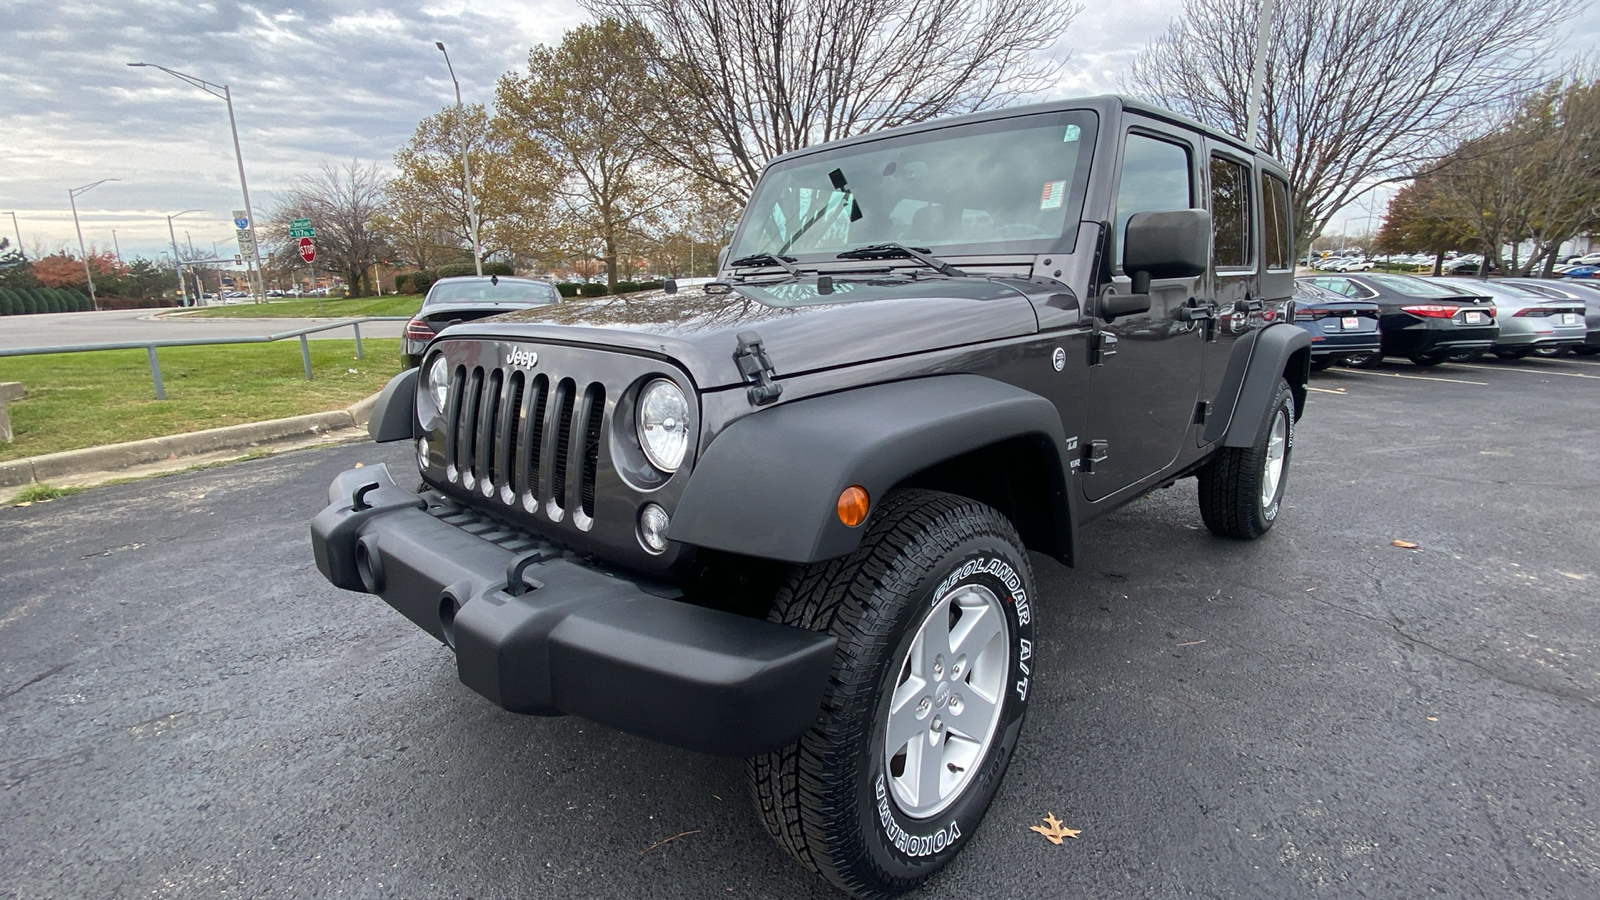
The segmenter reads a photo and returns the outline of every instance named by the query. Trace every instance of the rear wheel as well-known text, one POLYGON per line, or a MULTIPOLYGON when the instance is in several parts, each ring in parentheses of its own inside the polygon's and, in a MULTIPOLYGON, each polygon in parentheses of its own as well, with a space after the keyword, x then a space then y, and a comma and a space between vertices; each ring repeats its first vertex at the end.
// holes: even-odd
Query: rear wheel
POLYGON ((1209 530, 1220 536, 1247 539, 1259 537, 1271 528, 1278 516, 1287 478, 1294 437, 1294 410, 1292 393, 1287 381, 1280 378, 1272 401, 1252 446, 1243 448, 1224 447, 1198 472, 1199 502, 1203 520, 1209 530))
POLYGON ((1495 349, 1492 351, 1495 356, 1503 360, 1517 360, 1525 358, 1531 351, 1526 348, 1519 348, 1517 349, 1495 349))
POLYGON ((1532 355, 1543 358, 1552 358, 1557 357, 1565 353, 1568 347, 1540 347, 1532 350, 1532 355))
POLYGON ((796 569, 776 599, 769 620, 833 634, 840 642, 817 722, 796 744, 746 761, 758 815, 777 842, 806 866, 857 897, 886 897, 913 889, 946 865, 969 840, 984 816, 1010 760, 1024 718, 1032 665, 1032 571, 1014 526, 994 509, 966 498, 930 491, 901 491, 886 497, 869 524, 859 549, 850 556, 796 569))
POLYGON ((1358 353, 1352 354, 1346 358, 1345 365, 1359 369, 1374 369, 1380 366, 1383 360, 1383 354, 1379 351, 1369 353, 1358 353))

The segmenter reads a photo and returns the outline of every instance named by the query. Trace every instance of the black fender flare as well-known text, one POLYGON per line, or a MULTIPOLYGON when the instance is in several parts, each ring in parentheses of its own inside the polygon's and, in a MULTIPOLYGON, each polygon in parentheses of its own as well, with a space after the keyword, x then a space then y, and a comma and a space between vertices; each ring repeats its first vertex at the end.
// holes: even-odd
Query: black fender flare
POLYGON ((416 394, 419 368, 411 368, 391 378, 379 394, 368 422, 368 434, 374 442, 390 442, 413 439, 423 434, 416 417, 416 394))
POLYGON ((1267 327, 1254 334, 1254 341, 1239 340, 1234 347, 1219 397, 1224 403, 1231 397, 1233 405, 1212 418, 1205 435, 1207 441, 1221 440, 1225 447, 1248 447, 1253 445, 1257 436, 1256 432, 1275 391, 1279 379, 1287 377, 1295 394, 1297 420, 1304 407, 1305 387, 1309 378, 1310 336, 1304 329, 1286 324, 1267 327))
POLYGON ((927 467, 1003 441, 1024 437, 1037 444, 1049 470, 1046 474, 1061 557, 1070 559, 1075 518, 1066 476, 1069 446, 1057 408, 1044 397, 989 378, 964 374, 936 376, 875 385, 791 402, 750 414, 727 427, 702 453, 669 525, 669 538, 691 545, 790 563, 810 563, 847 554, 857 549, 866 526, 846 527, 837 516, 837 501, 845 487, 861 485, 874 505, 897 484, 927 467))

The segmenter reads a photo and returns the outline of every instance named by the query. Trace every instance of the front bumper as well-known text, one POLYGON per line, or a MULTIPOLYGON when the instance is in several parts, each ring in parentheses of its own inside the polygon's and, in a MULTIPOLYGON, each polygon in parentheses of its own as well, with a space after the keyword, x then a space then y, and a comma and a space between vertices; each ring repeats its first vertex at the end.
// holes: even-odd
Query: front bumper
POLYGON ((420 627, 455 649, 460 681, 509 711, 541 715, 572 714, 667 744, 718 755, 750 757, 796 741, 816 718, 837 642, 828 635, 697 606, 665 596, 675 592, 563 557, 557 548, 453 505, 439 494, 415 494, 396 485, 384 465, 342 472, 329 488, 330 504, 310 523, 317 568, 337 587, 376 594, 420 627), (524 562, 520 593, 511 593, 512 568, 524 562))

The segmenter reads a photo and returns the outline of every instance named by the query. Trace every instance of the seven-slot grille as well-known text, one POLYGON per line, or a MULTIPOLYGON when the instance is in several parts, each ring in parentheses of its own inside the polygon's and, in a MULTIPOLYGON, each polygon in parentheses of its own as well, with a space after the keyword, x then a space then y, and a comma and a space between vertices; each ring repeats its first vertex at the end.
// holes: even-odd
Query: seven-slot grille
POLYGON ((457 366, 452 374, 445 424, 447 478, 454 484, 510 506, 520 505, 529 512, 542 511, 556 522, 570 512, 580 529, 592 526, 595 504, 595 486, 605 402, 605 386, 597 381, 580 387, 573 379, 511 367, 457 366), (570 489, 576 481, 576 497, 570 489))

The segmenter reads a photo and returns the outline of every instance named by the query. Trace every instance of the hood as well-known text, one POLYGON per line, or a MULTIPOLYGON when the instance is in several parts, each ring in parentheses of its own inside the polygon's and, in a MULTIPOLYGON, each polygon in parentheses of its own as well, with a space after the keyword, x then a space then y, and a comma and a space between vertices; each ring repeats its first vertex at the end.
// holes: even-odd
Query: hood
POLYGON ((762 285, 741 284, 727 293, 713 294, 700 287, 682 289, 676 294, 654 291, 532 308, 452 327, 445 335, 600 345, 667 356, 681 362, 701 389, 711 389, 744 383, 733 357, 739 332, 757 331, 779 377, 1034 333, 1038 327, 1033 305, 1013 278, 910 278, 902 276, 836 282, 834 294, 820 295, 814 280, 762 285))

